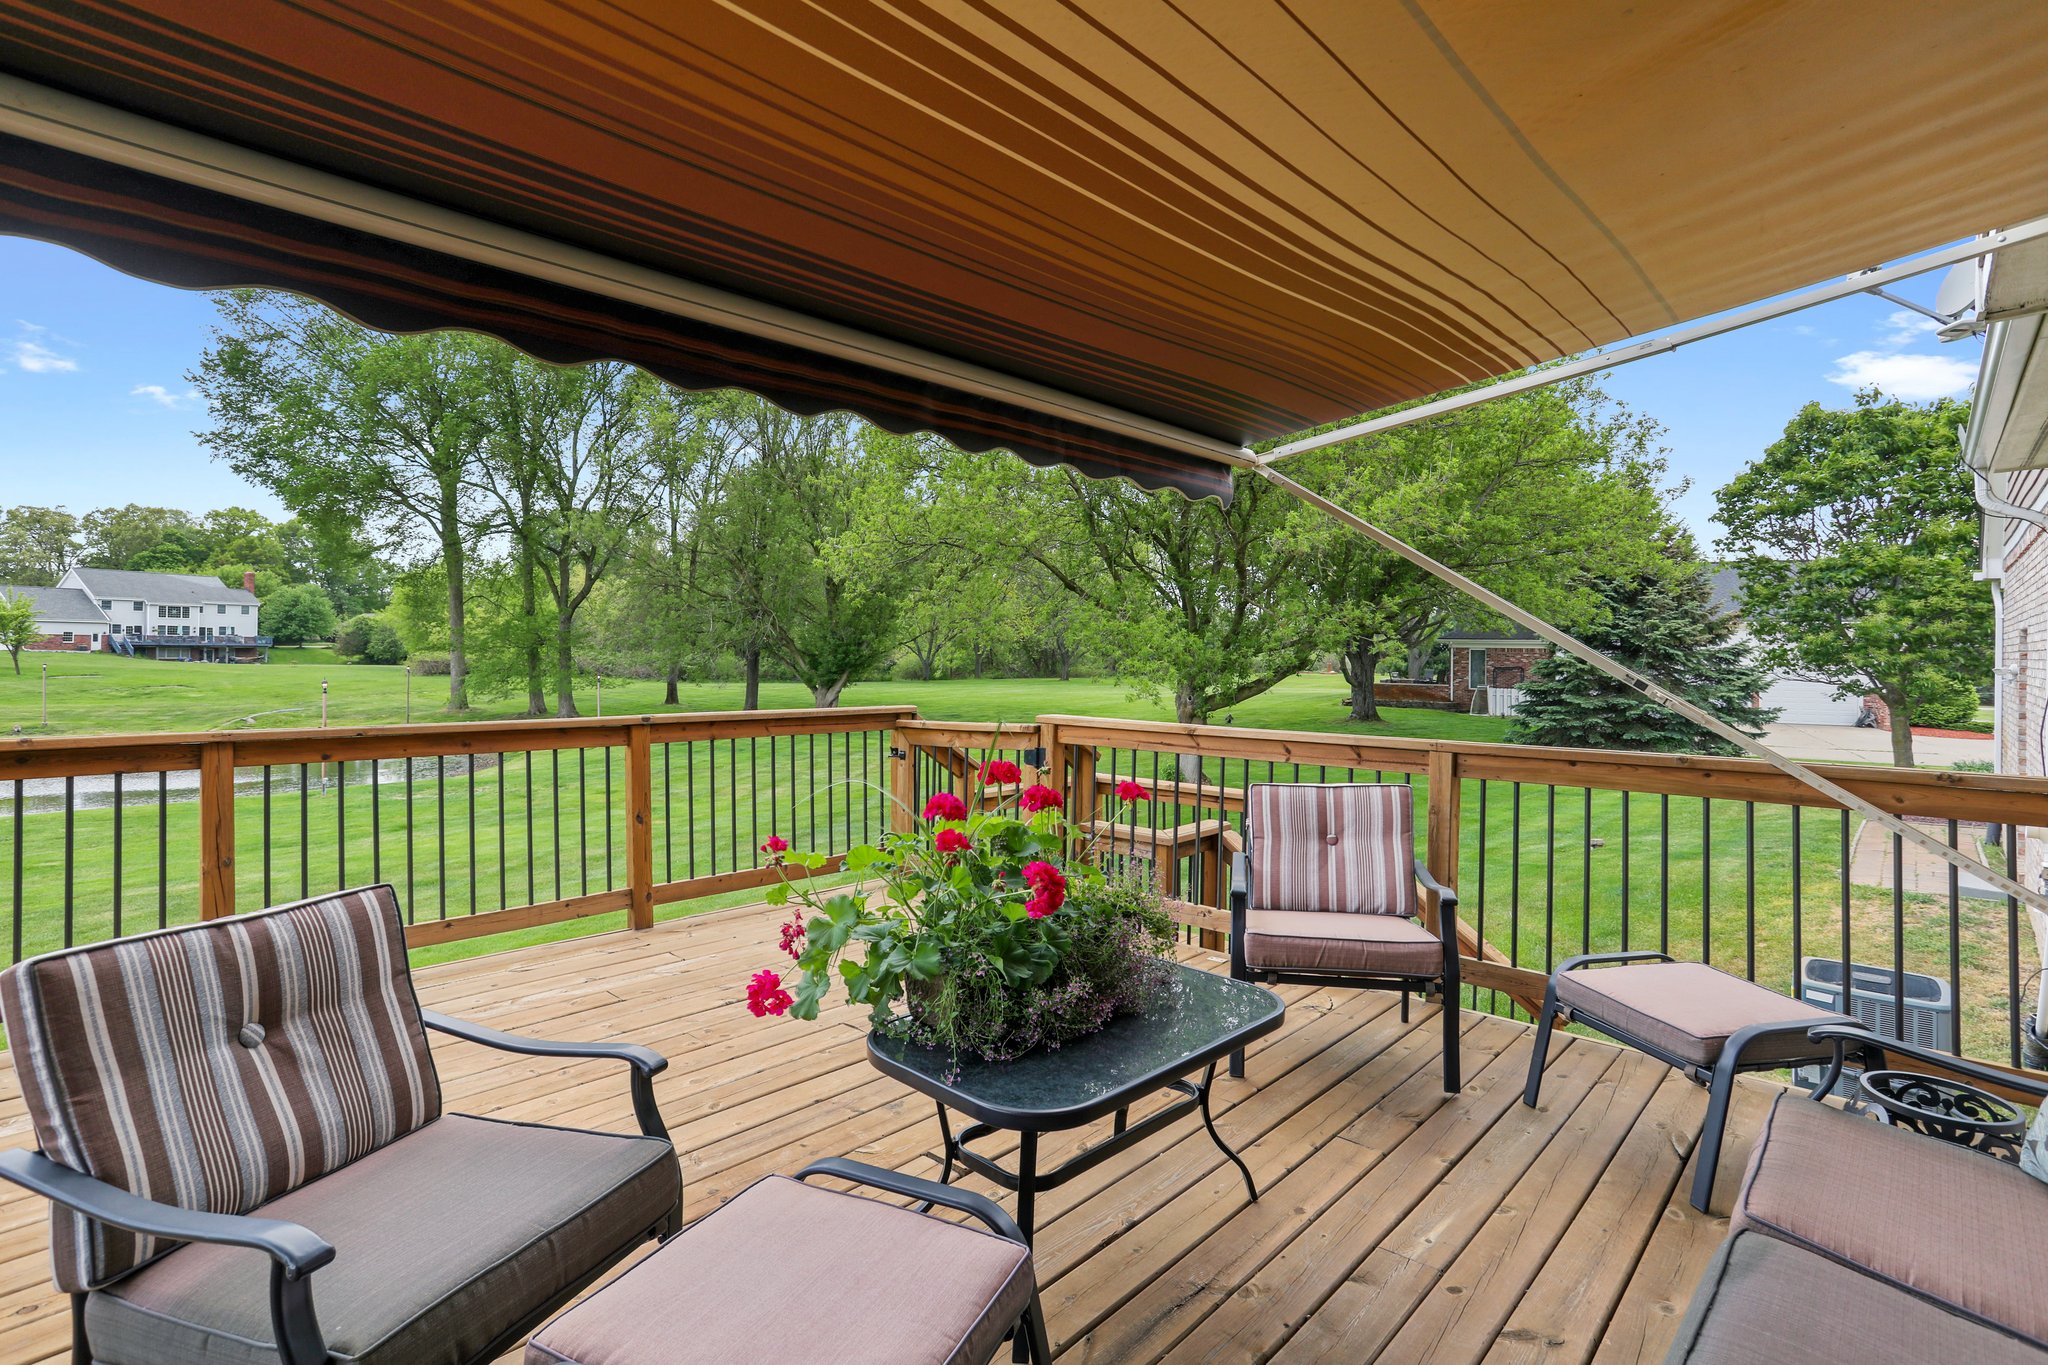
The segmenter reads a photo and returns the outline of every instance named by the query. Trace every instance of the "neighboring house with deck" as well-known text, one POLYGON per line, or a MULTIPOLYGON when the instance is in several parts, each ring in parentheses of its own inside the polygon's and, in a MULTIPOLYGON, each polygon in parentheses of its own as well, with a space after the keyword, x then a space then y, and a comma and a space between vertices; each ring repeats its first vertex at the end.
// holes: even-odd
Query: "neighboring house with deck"
POLYGON ((75 588, 0 584, 0 597, 25 597, 34 605, 39 636, 24 647, 30 650, 88 652, 102 648, 104 639, 113 629, 111 622, 87 593, 75 588))
POLYGON ((74 566, 61 578, 57 588, 74 590, 89 599, 103 618, 107 647, 113 652, 163 660, 221 662, 264 662, 271 640, 260 633, 260 605, 254 591, 254 574, 245 572, 241 588, 229 587, 212 575, 113 570, 74 566))

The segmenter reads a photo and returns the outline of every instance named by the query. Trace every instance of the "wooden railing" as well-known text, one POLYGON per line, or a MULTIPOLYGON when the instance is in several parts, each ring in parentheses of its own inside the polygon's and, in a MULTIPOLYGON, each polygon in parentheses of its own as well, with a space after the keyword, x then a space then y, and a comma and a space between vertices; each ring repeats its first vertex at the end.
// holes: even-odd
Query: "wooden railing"
MULTIPOLYGON (((976 765, 1001 753, 1064 793, 1069 811, 1107 856, 1151 869, 1189 933, 1222 948, 1230 855, 1241 847, 1245 788, 1260 781, 1399 781, 1417 789, 1418 847, 1439 878, 1458 887, 1468 1004, 1526 1015, 1556 960, 1580 951, 1651 947, 1721 966, 1792 994, 1814 962, 1890 971, 1890 1023, 1913 1017, 1906 973, 1918 973, 1954 999, 1953 1052, 2016 1065, 2036 952, 2021 908, 1924 866, 1810 789, 1755 761, 1178 725, 1056 715, 1008 725, 924 721, 909 707, 0 741, 0 900, 11 912, 6 957, 269 904, 341 885, 384 879, 396 884, 419 946, 606 913, 646 928, 661 905, 767 884, 776 875, 756 848, 772 832, 832 857, 890 828, 906 828, 933 789, 972 790, 976 765), (1137 781, 1150 798, 1133 806, 1113 799, 1118 782, 1137 781)), ((1827 775, 1862 796, 1974 846, 1988 825, 2003 837, 1990 851, 2016 869, 2016 830, 2048 827, 2048 779, 1834 766, 1827 775)))

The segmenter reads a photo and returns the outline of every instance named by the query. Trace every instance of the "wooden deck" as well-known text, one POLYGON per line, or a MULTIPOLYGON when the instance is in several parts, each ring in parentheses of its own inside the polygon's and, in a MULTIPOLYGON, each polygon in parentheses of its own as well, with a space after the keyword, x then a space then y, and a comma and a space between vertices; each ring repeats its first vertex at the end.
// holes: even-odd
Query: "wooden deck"
MULTIPOLYGON (((1177 1127, 1041 1198, 1037 1257, 1054 1344, 1064 1361, 1659 1361, 1724 1222, 1692 1212, 1681 1180, 1704 1107, 1703 1094, 1649 1059, 1597 1042, 1561 1036, 1539 1110, 1518 1103, 1533 1032, 1495 1017, 1466 1017, 1464 1094, 1440 1094, 1435 1009, 1418 1007, 1404 1025, 1393 995, 1286 988, 1287 1025, 1252 1052, 1246 1081, 1218 1080, 1218 1127, 1249 1161, 1264 1195, 1255 1205, 1196 1123, 1177 1127)), ((834 1153, 935 1176, 937 1125, 929 1103, 867 1066, 859 1017, 842 1007, 816 1023, 755 1019, 739 1004, 747 975, 774 962, 775 912, 760 906, 423 970, 418 988, 428 1006, 537 1036, 639 1040, 673 1059, 657 1088, 684 1165, 686 1213, 697 1217, 759 1177, 834 1153)), ((625 1079, 612 1067, 516 1057, 436 1038, 449 1109, 631 1130, 625 1079)), ((68 1347, 68 1315, 48 1286, 43 1205, 9 1188, 0 1193, 0 1361, 58 1359, 68 1347)), ((1725 1157, 1725 1179, 1744 1162, 1770 1089, 1746 1081, 1725 1157)), ((0 1144, 23 1144, 31 1137, 10 1068, 0 1079, 0 1144)), ((1048 1140, 1047 1162, 1080 1145, 1071 1138, 1048 1140)), ((1187 960, 1222 967, 1218 955, 1190 948, 1187 960)))

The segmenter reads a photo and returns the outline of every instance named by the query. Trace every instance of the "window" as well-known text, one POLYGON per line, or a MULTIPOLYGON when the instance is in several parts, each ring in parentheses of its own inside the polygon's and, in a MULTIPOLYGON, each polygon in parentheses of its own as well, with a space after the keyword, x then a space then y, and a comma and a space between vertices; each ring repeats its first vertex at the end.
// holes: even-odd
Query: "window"
POLYGON ((251 608, 247 605, 243 605, 240 610, 242 615, 250 615, 251 608))
POLYGON ((127 634, 133 636, 138 636, 142 634, 142 628, 140 625, 130 624, 125 629, 127 634))
POLYGON ((1468 654, 1468 686, 1473 689, 1479 689, 1486 686, 1486 659, 1487 651, 1483 649, 1469 649, 1468 654))
POLYGON ((70 644, 75 642, 74 632, 66 631, 61 633, 61 641, 66 644, 70 644))
POLYGON ((143 611, 145 608, 145 603, 142 601, 134 601, 132 605, 134 610, 139 611, 143 611))
POLYGON ((227 608, 226 604, 217 604, 217 614, 227 614, 227 608))
POLYGON ((110 599, 99 599, 98 604, 102 610, 112 610, 112 603, 110 599))

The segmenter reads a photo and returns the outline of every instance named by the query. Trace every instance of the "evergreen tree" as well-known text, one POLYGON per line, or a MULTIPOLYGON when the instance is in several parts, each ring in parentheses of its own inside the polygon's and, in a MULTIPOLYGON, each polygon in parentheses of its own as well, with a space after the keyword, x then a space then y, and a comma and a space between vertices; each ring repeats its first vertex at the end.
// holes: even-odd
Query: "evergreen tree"
MULTIPOLYGON (((1659 573, 1599 581, 1598 588, 1608 607, 1606 623, 1583 634, 1589 644, 1749 734, 1755 735, 1778 714, 1756 704, 1770 676, 1736 637, 1740 619, 1732 612, 1714 611, 1706 570, 1697 563, 1678 563, 1659 573)), ((1540 663, 1525 686, 1508 738, 1535 745, 1733 755, 1740 750, 1576 658, 1561 653, 1540 663)))

